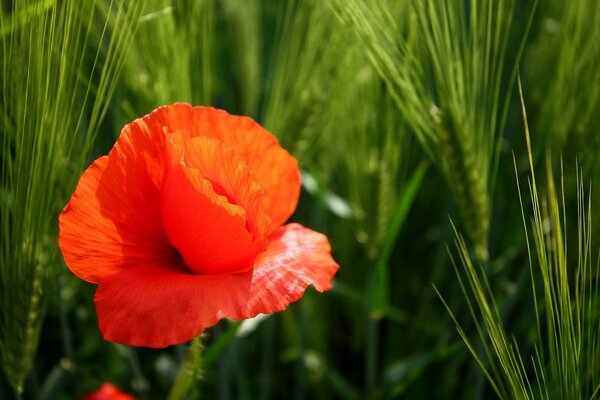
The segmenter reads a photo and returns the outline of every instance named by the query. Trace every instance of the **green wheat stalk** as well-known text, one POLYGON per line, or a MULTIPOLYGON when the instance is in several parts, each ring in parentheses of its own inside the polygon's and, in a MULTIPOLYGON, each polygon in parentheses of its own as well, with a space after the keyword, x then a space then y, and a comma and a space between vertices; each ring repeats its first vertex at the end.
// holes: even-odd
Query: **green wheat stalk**
MULTIPOLYGON (((505 64, 513 65, 506 55, 512 27, 514 0, 491 2, 472 0, 466 6, 463 2, 445 0, 402 2, 385 2, 361 0, 330 0, 331 5, 340 19, 352 28, 358 41, 363 44, 374 67, 387 84, 399 110, 430 158, 443 173, 457 203, 467 235, 481 259, 487 260, 493 191, 501 141, 505 123, 508 103, 507 91, 511 86, 514 73, 505 70, 505 64)), ((517 60, 522 49, 517 48, 517 60)))
POLYGON ((540 139, 558 151, 568 147, 580 153, 592 144, 596 149, 600 148, 600 143, 593 134, 598 126, 596 117, 600 109, 600 69, 596 67, 600 61, 600 43, 594 39, 600 37, 600 4, 593 0, 582 0, 568 2, 554 1, 542 2, 539 14, 544 18, 540 21, 536 39, 527 55, 527 72, 536 78, 530 86, 530 103, 540 109, 534 121, 540 139))
POLYGON ((140 18, 140 22, 135 39, 124 59, 124 67, 122 78, 124 93, 121 105, 129 121, 142 114, 147 113, 158 106, 178 102, 209 105, 213 100, 215 89, 216 47, 216 1, 206 0, 186 2, 175 2, 163 0, 149 0, 144 13, 140 18))
POLYGON ((568 265, 567 223, 563 174, 561 164, 561 188, 557 190, 550 157, 546 158, 546 192, 540 196, 533 166, 533 158, 524 105, 523 111, 531 176, 529 188, 532 201, 531 234, 528 228, 527 218, 519 184, 519 195, 526 235, 532 284, 531 296, 533 300, 536 318, 535 354, 527 355, 520 350, 516 340, 509 336, 484 270, 474 266, 464 241, 458 232, 456 242, 459 259, 452 261, 482 346, 480 351, 460 324, 448 304, 444 301, 461 337, 485 374, 497 396, 503 399, 597 399, 600 395, 600 371, 596 365, 600 352, 598 347, 600 318, 597 308, 599 298, 598 278, 600 271, 600 259, 598 249, 593 246, 591 235, 592 218, 591 193, 586 196, 583 180, 578 170, 577 177, 577 241, 576 254, 577 264, 574 269, 568 265))
POLYGON ((277 30, 277 39, 269 61, 267 86, 261 117, 264 126, 279 137, 285 147, 291 150, 301 163, 312 155, 306 153, 316 148, 321 148, 318 142, 324 137, 320 130, 326 122, 326 115, 323 111, 329 104, 332 96, 337 96, 332 90, 336 75, 340 67, 340 61, 345 59, 347 38, 333 19, 330 11, 324 2, 315 0, 302 1, 293 0, 281 4, 280 12, 281 20, 277 30))
POLYGON ((21 393, 37 349, 49 286, 55 277, 57 216, 85 163, 92 143, 108 107, 108 102, 115 89, 116 78, 122 65, 121 60, 131 40, 143 3, 127 6, 108 1, 64 2, 43 2, 16 0, 10 10, 0 9, 0 20, 3 30, 0 41, 1 63, 1 86, 0 129, 2 148, 1 198, 0 277, 0 361, 4 374, 16 393, 21 393), (88 46, 93 41, 96 52, 90 52, 88 46))

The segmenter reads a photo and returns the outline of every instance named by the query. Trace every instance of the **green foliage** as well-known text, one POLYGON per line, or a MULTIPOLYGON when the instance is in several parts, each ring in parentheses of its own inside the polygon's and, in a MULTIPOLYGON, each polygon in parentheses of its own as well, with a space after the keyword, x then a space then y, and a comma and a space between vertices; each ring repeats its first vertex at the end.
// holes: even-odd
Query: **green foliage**
MULTIPOLYGON (((557 191, 550 156, 546 158, 546 191, 541 197, 538 192, 528 131, 525 125, 531 170, 530 191, 532 202, 532 215, 527 216, 521 201, 526 232, 531 278, 531 294, 536 322, 533 354, 520 350, 517 338, 511 338, 484 270, 474 267, 463 239, 457 234, 456 244, 462 269, 453 261, 462 291, 466 297, 470 313, 475 322, 478 337, 483 345, 479 350, 457 320, 452 311, 448 308, 463 340, 485 373, 499 398, 504 399, 535 399, 542 398, 597 399, 600 395, 600 370, 597 365, 600 354, 598 347, 600 316, 596 308, 599 295, 597 279, 600 273, 600 258, 591 238, 592 215, 590 199, 586 197, 583 179, 577 172, 577 228, 576 247, 571 250, 567 243, 567 224, 564 187, 557 191), (575 253, 576 266, 569 266, 568 250, 575 253), (528 221, 531 217, 531 240, 529 240, 528 221)), ((561 164, 561 182, 564 186, 563 170, 561 164)))
POLYGON ((340 17, 350 25, 365 48, 376 70, 385 81, 400 111, 431 159, 444 175, 458 205, 468 235, 481 259, 487 259, 493 190, 498 159, 499 145, 506 118, 502 105, 506 102, 504 86, 511 87, 504 79, 505 61, 514 6, 514 1, 483 2, 470 1, 465 4, 445 1, 389 3, 385 2, 341 1, 331 0, 332 5, 340 17))
POLYGON ((127 92, 123 96, 122 108, 126 111, 127 120, 132 120, 160 105, 169 104, 179 101, 200 104, 209 104, 213 98, 215 67, 215 23, 215 0, 173 2, 160 0, 150 0, 144 13, 139 20, 139 27, 130 49, 124 58, 123 86, 127 92))
POLYGON ((328 234, 340 269, 330 293, 315 295, 312 290, 282 313, 244 323, 221 322, 203 337, 203 380, 188 393, 216 399, 335 398, 599 398, 598 336, 598 259, 590 237, 600 230, 600 222, 590 216, 600 197, 584 201, 583 188, 600 173, 600 72, 599 7, 596 0, 498 1, 469 0, 387 1, 365 0, 153 0, 126 2, 113 0, 51 1, 0 1, 0 135, 1 139, 0 224, 0 399, 9 398, 13 387, 26 398, 65 399, 82 396, 108 380, 143 399, 164 398, 175 381, 193 385, 194 370, 177 370, 182 361, 199 357, 181 347, 158 351, 110 345, 100 339, 92 299, 95 288, 71 276, 58 257, 56 217, 72 192, 78 176, 96 155, 107 153, 124 124, 160 105, 181 101, 224 108, 233 113, 250 115, 273 133, 300 162, 304 188, 295 220, 328 234), (512 81, 519 66, 535 144, 528 153, 512 81), (448 216, 468 240, 458 239, 458 283, 444 244, 456 235, 448 216), (557 189, 545 160, 546 146, 566 160, 557 189), (530 175, 532 196, 518 196, 514 170, 521 183, 530 175), (432 282, 461 326, 457 336, 432 282), (547 179, 536 183, 534 173, 547 179))
POLYGON ((3 371, 15 392, 22 392, 24 381, 31 368, 38 343, 49 286, 56 275, 56 217, 85 161, 115 86, 123 55, 131 38, 140 5, 129 7, 108 4, 16 1, 11 10, 1 10, 0 19, 3 29, 0 45, 2 57, 0 131, 2 137, 1 216, 2 225, 1 246, 2 250, 0 288, 0 351, 3 371), (87 47, 93 37, 98 46, 91 51, 87 47))
POLYGON ((597 22, 600 17, 600 4, 593 0, 574 2, 550 1, 542 3, 539 14, 535 39, 527 55, 526 72, 540 76, 532 86, 526 89, 530 91, 528 108, 536 107, 540 110, 535 119, 540 131, 532 133, 539 139, 555 149, 561 150, 566 148, 575 152, 581 151, 583 147, 593 145, 597 153, 599 145, 593 131, 598 128, 598 120, 593 116, 598 115, 600 70, 596 67, 600 54, 600 44, 594 39, 600 35, 600 27, 597 22))
POLYGON ((294 0, 281 10, 283 15, 278 25, 278 39, 275 43, 269 70, 265 104, 261 119, 266 127, 280 137, 283 145, 288 148, 301 160, 306 157, 305 153, 323 147, 314 142, 328 138, 319 131, 326 122, 323 111, 329 104, 329 98, 334 92, 334 83, 342 70, 341 61, 347 58, 346 46, 348 42, 345 32, 338 27, 324 2, 313 0, 306 1, 294 0))

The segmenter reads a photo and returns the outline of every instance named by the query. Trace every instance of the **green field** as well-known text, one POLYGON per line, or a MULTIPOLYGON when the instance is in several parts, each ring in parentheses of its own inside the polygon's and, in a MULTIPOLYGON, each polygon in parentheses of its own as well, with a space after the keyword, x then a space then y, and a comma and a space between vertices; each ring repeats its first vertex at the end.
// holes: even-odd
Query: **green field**
POLYGON ((600 199, 595 185, 600 184, 600 2, 596 0, 67 0, 0 0, 0 399, 75 399, 95 391, 106 381, 141 399, 271 399, 600 399, 600 199), (101 339, 94 304, 95 285, 84 282, 68 271, 58 245, 58 216, 70 198, 82 173, 95 159, 108 153, 125 125, 161 106, 177 102, 216 107, 233 114, 250 116, 268 130, 299 162, 303 180, 299 206, 290 220, 327 235, 339 268, 330 291, 319 293, 311 287, 285 311, 245 321, 223 320, 201 334, 202 353, 189 352, 186 344, 156 350, 115 344, 101 339))

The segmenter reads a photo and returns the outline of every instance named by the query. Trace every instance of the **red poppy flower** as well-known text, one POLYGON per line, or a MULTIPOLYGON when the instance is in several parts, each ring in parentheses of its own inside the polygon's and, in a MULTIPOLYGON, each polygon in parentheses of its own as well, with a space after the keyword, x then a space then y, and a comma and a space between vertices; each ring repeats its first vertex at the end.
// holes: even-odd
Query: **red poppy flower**
POLYGON ((163 347, 188 341, 223 318, 242 319, 284 310, 289 303, 299 299, 310 283, 319 291, 328 290, 338 266, 331 257, 327 237, 297 224, 282 225, 296 209, 300 188, 300 176, 296 160, 280 146, 274 137, 250 118, 230 115, 222 110, 185 104, 175 104, 157 109, 150 114, 127 125, 109 154, 98 159, 84 172, 73 195, 59 218, 60 232, 59 244, 68 268, 81 279, 98 284, 95 300, 100 330, 106 340, 125 344, 152 347, 163 347))
POLYGON ((136 400, 135 398, 125 393, 120 390, 114 385, 110 383, 105 383, 101 385, 98 391, 87 395, 82 398, 82 400, 136 400))

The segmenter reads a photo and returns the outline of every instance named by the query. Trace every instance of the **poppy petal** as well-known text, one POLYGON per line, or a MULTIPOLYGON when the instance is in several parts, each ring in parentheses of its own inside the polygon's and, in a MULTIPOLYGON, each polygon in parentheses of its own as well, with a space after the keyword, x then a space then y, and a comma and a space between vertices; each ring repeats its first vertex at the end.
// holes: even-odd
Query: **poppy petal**
POLYGON ((218 194, 227 198, 230 203, 238 205, 244 209, 246 213, 248 229, 257 241, 262 241, 270 231, 271 220, 262 207, 262 202, 265 190, 254 180, 253 173, 243 161, 234 154, 233 150, 218 140, 208 137, 198 137, 192 138, 179 132, 169 136, 170 146, 168 143, 171 163, 180 164, 199 170, 202 177, 211 183, 214 191, 218 194))
POLYGON ((205 328, 213 325, 226 316, 223 310, 230 310, 238 306, 235 302, 240 294, 248 293, 252 275, 251 270, 240 274, 218 275, 197 275, 183 269, 169 268, 153 265, 141 265, 135 268, 129 268, 115 275, 106 278, 99 284, 94 300, 97 312, 99 327, 104 339, 113 342, 136 346, 159 348, 186 342, 199 335, 205 328))
POLYGON ((227 317, 233 319, 243 319, 253 317, 260 313, 264 314, 281 311, 287 308, 288 304, 300 299, 308 285, 313 285, 317 291, 322 292, 331 289, 331 281, 339 267, 332 257, 329 242, 326 236, 296 223, 291 223, 280 228, 269 239, 269 243, 264 251, 257 256, 254 265, 250 296, 246 299, 240 299, 247 307, 239 307, 228 313, 227 317), (244 311, 238 314, 238 310, 244 311))
POLYGON ((222 133, 222 140, 227 144, 233 147, 236 152, 248 165, 253 172, 257 181, 265 190, 264 206, 271 218, 275 227, 281 226, 293 213, 297 207, 300 191, 300 175, 297 160, 280 146, 276 138, 252 119, 244 116, 231 116, 230 127, 222 133))
POLYGON ((181 165, 174 165, 165 175, 160 199, 163 225, 167 232, 171 244, 181 255, 187 267, 199 273, 208 274, 228 273, 249 269, 252 265, 252 261, 258 250, 250 233, 246 227, 246 214, 243 208, 229 202, 227 198, 216 193, 211 183, 201 175, 200 170, 181 165))
POLYGON ((165 131, 188 131, 191 136, 204 136, 213 137, 232 149, 251 170, 253 178, 264 190, 261 213, 250 207, 248 211, 251 232, 259 239, 285 221, 296 207, 300 188, 300 179, 296 160, 280 147, 276 139, 250 118, 234 116, 220 110, 204 107, 193 107, 187 104, 176 104, 159 108, 150 114, 125 126, 118 140, 108 156, 97 160, 82 177, 74 194, 60 216, 60 233, 59 244, 70 269, 82 279, 96 283, 105 276, 119 271, 128 265, 167 258, 169 264, 174 254, 168 242, 166 233, 161 225, 159 197, 164 173, 165 131), (262 217, 265 212, 272 221, 269 230, 267 218, 262 217))
POLYGON ((59 217, 60 230, 59 243, 67 265, 79 278, 96 284, 104 277, 118 272, 127 265, 148 261, 170 263, 175 255, 168 244, 168 240, 160 222, 160 216, 158 208, 157 194, 148 188, 132 182, 140 174, 134 163, 130 163, 127 155, 118 148, 112 150, 110 156, 101 157, 92 164, 81 177, 74 193, 59 217))
POLYGON ((192 137, 201 136, 212 137, 222 142, 231 148, 253 172, 254 178, 265 190, 264 199, 264 208, 273 222, 273 230, 284 223, 292 214, 296 208, 300 191, 300 177, 297 160, 281 147, 274 136, 249 117, 231 115, 224 111, 209 107, 193 107, 189 104, 178 103, 168 106, 160 107, 150 114, 143 118, 144 122, 150 129, 159 130, 166 126, 175 131, 187 131, 192 137))
POLYGON ((215 324, 222 318, 241 319, 253 317, 261 313, 270 313, 284 310, 289 303, 299 299, 308 285, 313 284, 318 291, 330 289, 331 279, 339 267, 331 257, 329 244, 325 236, 296 224, 290 224, 279 229, 271 238, 266 250, 258 256, 253 269, 242 273, 223 275, 201 275, 191 274, 182 269, 168 268, 155 265, 144 265, 126 270, 102 280, 96 293, 95 300, 100 330, 106 340, 125 344, 158 348, 185 342, 197 336, 205 329, 215 324))
POLYGON ((110 383, 103 383, 98 391, 87 395, 82 398, 82 400, 135 400, 135 398, 123 392, 116 386, 110 383))

